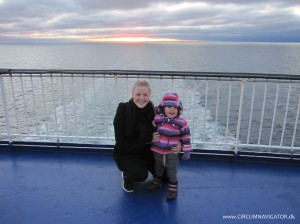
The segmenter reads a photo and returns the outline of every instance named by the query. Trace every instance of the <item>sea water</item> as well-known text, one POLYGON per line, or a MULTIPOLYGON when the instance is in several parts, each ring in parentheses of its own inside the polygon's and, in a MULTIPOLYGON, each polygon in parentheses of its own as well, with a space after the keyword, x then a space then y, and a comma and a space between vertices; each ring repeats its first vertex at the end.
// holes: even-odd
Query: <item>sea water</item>
POLYGON ((0 68, 21 69, 97 69, 152 70, 198 71, 211 72, 237 72, 300 75, 300 43, 224 43, 203 42, 199 43, 83 43, 37 44, 0 44, 0 68))

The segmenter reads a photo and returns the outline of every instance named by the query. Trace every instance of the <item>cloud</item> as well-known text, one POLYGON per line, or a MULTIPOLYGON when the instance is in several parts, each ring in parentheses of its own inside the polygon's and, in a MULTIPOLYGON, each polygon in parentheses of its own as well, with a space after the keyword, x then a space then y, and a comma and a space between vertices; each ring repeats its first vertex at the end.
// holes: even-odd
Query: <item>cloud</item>
POLYGON ((151 0, 147 1, 133 0, 129 1, 117 0, 104 1, 90 0, 0 0, 0 42, 11 40, 17 41, 23 39, 37 41, 41 40, 54 41, 61 40, 72 41, 79 41, 87 39, 94 39, 123 36, 141 36, 163 38, 175 38, 187 40, 192 40, 244 41, 300 41, 300 4, 298 0, 268 0, 261 2, 261 0, 212 0, 201 1, 191 0, 187 1, 177 0, 151 0))

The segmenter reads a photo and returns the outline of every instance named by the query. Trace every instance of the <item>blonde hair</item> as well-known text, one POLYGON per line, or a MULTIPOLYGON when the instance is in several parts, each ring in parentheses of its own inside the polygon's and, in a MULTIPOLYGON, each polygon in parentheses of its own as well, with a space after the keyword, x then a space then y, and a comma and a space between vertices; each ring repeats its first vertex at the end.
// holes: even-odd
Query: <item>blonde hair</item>
POLYGON ((151 93, 151 86, 148 81, 142 79, 138 79, 140 80, 137 80, 133 86, 132 91, 133 92, 135 88, 142 86, 143 87, 147 87, 149 90, 150 95, 151 93))

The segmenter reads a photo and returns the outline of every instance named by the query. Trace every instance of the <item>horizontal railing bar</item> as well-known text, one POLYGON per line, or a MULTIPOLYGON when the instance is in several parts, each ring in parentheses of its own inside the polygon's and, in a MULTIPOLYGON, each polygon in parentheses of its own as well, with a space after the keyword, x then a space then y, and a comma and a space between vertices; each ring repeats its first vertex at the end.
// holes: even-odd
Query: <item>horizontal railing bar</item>
MULTIPOLYGON (((0 141, 0 145, 3 146, 3 151, 8 149, 13 150, 34 150, 41 151, 45 150, 58 151, 81 152, 83 150, 82 152, 102 153, 112 153, 113 149, 113 145, 97 144, 98 145, 93 144, 83 143, 82 144, 76 143, 58 143, 36 142, 27 142, 13 141, 15 142, 0 141)), ((252 159, 266 161, 276 161, 283 162, 288 161, 297 164, 300 160, 299 154, 289 154, 281 152, 277 153, 245 151, 240 151, 237 155, 232 151, 216 150, 212 149, 195 149, 192 153, 193 157, 197 158, 198 156, 211 158, 211 157, 215 158, 235 160, 250 160, 252 159)))
MULTIPOLYGON (((238 147, 241 148, 245 148, 252 149, 250 148, 257 149, 257 148, 264 149, 271 149, 292 150, 300 150, 300 147, 280 146, 265 145, 259 144, 261 145, 253 144, 239 144, 238 147)), ((62 139, 74 138, 90 140, 115 140, 114 137, 102 137, 80 136, 69 136, 59 135, 59 138, 62 139)), ((197 145, 214 146, 230 146, 232 147, 236 145, 231 143, 213 142, 192 142, 193 145, 197 145)), ((57 135, 37 135, 19 134, 21 135, 16 134, 12 134, 12 137, 33 137, 57 139, 57 135)))
MULTIPOLYGON (((59 138, 70 138, 87 139, 101 139, 110 140, 114 140, 114 137, 95 137, 79 135, 78 136, 74 135, 64 136, 66 135, 59 135, 59 138)), ((24 134, 11 134, 12 137, 22 137, 45 138, 50 138, 57 139, 57 135, 40 135, 24 134)), ((4 134, 1 135, 0 133, 0 136, 8 136, 4 134)))
POLYGON ((290 150, 300 150, 300 147, 296 147, 284 146, 266 145, 263 145, 259 144, 261 145, 251 144, 241 144, 237 147, 241 148, 245 148, 252 149, 250 148, 257 149, 257 148, 264 149, 273 149, 290 150))
POLYGON ((137 75, 158 76, 169 76, 174 77, 178 76, 191 77, 197 76, 198 77, 231 78, 240 78, 263 79, 269 79, 300 80, 300 75, 294 74, 296 75, 284 74, 276 74, 254 73, 244 73, 212 72, 207 72, 185 71, 162 71, 128 70, 57 70, 59 69, 51 70, 29 69, 0 69, 0 74, 10 74, 14 73, 31 74, 55 74, 59 73, 70 74, 89 74, 96 75, 100 74, 109 75, 117 75, 122 76, 124 75, 128 77, 128 75, 133 75, 136 77, 137 75))
MULTIPOLYGON (((275 149, 292 150, 300 150, 300 147, 281 146, 272 145, 252 144, 241 144, 241 143, 237 146, 240 148, 252 148, 269 149, 275 149)), ((192 144, 199 145, 203 144, 207 145, 226 146, 234 146, 236 145, 232 143, 212 142, 198 142, 193 141, 192 144)))
MULTIPOLYGON (((176 77, 160 75, 161 76, 153 76, 141 75, 137 76, 131 75, 126 76, 126 74, 123 75, 125 76, 112 75, 108 76, 104 74, 85 74, 81 73, 83 74, 75 74, 77 75, 69 74, 64 74, 64 77, 72 77, 77 78, 75 77, 96 78, 109 78, 113 79, 118 78, 118 79, 139 78, 154 79, 175 80, 182 80, 183 78, 186 80, 193 80, 198 81, 196 80, 211 81, 221 81, 228 82, 245 80, 245 78, 240 78, 222 77, 224 78, 218 77, 202 77, 192 76, 188 77, 182 76, 174 76, 176 77), (68 75, 70 76, 65 76, 68 75)), ((6 74, 7 75, 11 77, 15 76, 13 75, 19 75, 15 77, 20 77, 20 75, 23 77, 41 78, 41 74, 21 74, 16 73, 12 74, 6 74)), ((255 82, 258 83, 262 83, 266 82, 266 79, 257 79, 253 78, 255 79, 247 79, 246 81, 249 83, 255 82)), ((300 81, 300 80, 290 80, 280 79, 281 84, 293 82, 294 83, 299 83, 300 81)), ((61 74, 56 73, 58 74, 43 74, 42 78, 43 77, 60 77, 61 79, 61 74)), ((269 83, 273 83, 278 82, 278 79, 269 79, 268 81, 269 83)), ((5 74, 1 74, 4 76, 5 76, 5 74)))
POLYGON ((198 145, 196 144, 200 145, 198 144, 214 145, 218 145, 231 146, 235 146, 235 144, 233 143, 219 142, 207 142, 205 141, 201 142, 197 141, 193 141, 192 144, 198 145))

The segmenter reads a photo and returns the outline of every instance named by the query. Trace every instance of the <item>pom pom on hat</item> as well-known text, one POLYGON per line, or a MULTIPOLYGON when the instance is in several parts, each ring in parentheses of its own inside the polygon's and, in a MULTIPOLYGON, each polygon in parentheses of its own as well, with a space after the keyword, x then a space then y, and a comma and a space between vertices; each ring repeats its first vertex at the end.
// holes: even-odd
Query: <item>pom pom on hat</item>
POLYGON ((178 95, 175 93, 168 93, 164 95, 162 99, 161 105, 164 106, 173 106, 178 108, 178 107, 180 103, 180 101, 178 95))

